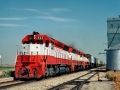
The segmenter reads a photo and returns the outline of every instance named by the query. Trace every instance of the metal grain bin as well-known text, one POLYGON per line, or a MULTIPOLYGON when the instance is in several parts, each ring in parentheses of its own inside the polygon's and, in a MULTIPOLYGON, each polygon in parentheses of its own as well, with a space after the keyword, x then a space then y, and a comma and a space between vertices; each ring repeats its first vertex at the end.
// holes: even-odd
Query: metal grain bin
POLYGON ((107 69, 112 70, 120 70, 120 49, 111 49, 107 50, 107 69))
POLYGON ((107 36, 108 44, 108 48, 113 47, 116 45, 118 45, 120 42, 120 15, 116 17, 114 17, 108 18, 107 21, 107 36))

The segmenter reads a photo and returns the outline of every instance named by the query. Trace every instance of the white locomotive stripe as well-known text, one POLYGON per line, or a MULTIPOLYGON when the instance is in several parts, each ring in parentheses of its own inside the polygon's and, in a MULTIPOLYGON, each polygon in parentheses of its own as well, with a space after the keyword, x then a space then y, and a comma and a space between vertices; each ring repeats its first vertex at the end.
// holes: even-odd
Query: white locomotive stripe
POLYGON ((22 47, 22 53, 24 53, 26 55, 32 55, 30 54, 34 55, 38 55, 36 54, 41 55, 47 55, 54 56, 54 57, 63 59, 72 60, 82 61, 89 62, 89 60, 85 57, 75 54, 71 52, 70 53, 59 48, 51 46, 53 45, 51 44, 50 43, 48 47, 45 46, 45 44, 23 44, 22 47))

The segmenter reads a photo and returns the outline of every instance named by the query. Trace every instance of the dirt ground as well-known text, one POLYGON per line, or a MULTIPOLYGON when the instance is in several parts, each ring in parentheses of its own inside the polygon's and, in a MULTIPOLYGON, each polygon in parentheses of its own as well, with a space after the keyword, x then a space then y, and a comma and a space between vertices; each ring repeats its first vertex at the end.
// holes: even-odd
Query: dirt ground
MULTIPOLYGON (((20 86, 17 86, 9 88, 8 90, 22 90, 20 89, 25 90, 47 90, 47 89, 62 83, 65 81, 69 81, 69 80, 74 78, 75 77, 79 76, 81 73, 81 75, 86 73, 85 70, 84 72, 80 72, 67 75, 65 75, 58 77, 50 78, 42 81, 42 80, 34 82, 31 82, 31 83, 20 86)), ((120 82, 116 81, 117 82, 111 81, 109 81, 106 77, 106 72, 100 72, 98 76, 98 74, 94 76, 94 77, 89 80, 90 82, 91 83, 87 83, 84 85, 83 86, 81 90, 115 90, 120 90, 120 89, 117 88, 117 89, 116 88, 116 84, 118 86, 120 86, 119 82, 120 84, 120 82), (99 82, 98 79, 100 80, 99 82), (99 76, 99 78, 97 77, 99 76)), ((14 78, 2 78, 1 77, 0 82, 12 80, 14 78)), ((119 79, 114 79, 117 80, 119 79)))
POLYGON ((113 81, 109 81, 105 76, 106 76, 106 73, 104 72, 100 72, 100 73, 96 75, 88 81, 90 81, 90 82, 84 85, 83 86, 81 90, 115 90, 115 86, 114 88, 115 84, 113 81))
POLYGON ((101 82, 90 82, 89 84, 85 84, 82 88, 82 90, 115 90, 114 86, 114 82, 108 81, 110 82, 103 81, 101 82))
POLYGON ((95 77, 90 80, 91 82, 90 83, 83 86, 82 90, 120 90, 120 71, 109 71, 105 73, 101 72, 100 72, 99 76, 100 74, 100 79, 102 79, 102 81, 100 82, 95 81, 97 80, 98 76, 95 77), (111 81, 107 81, 107 79, 108 77, 111 81), (106 77, 107 75, 107 78, 106 77))

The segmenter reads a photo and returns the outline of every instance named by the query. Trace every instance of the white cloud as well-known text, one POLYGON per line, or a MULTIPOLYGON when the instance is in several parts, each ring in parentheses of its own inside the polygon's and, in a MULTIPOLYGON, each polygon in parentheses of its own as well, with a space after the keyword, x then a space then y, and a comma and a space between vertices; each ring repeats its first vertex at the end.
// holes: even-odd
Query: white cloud
POLYGON ((0 20, 24 20, 28 18, 25 17, 1 17, 0 20))
POLYGON ((38 16, 35 18, 48 20, 59 22, 65 22, 72 21, 76 21, 73 19, 64 18, 52 16, 38 16))
MULTIPOLYGON (((34 8, 23 8, 23 9, 22 8, 11 8, 12 10, 20 10, 20 11, 33 12, 33 13, 37 13, 39 16, 34 17, 34 16, 30 18, 33 18, 33 19, 43 19, 43 20, 51 20, 51 21, 55 21, 55 22, 70 22, 70 21, 76 21, 75 19, 71 19, 71 18, 63 18, 63 17, 57 17, 57 16, 55 16, 55 12, 60 12, 63 13, 63 12, 67 12, 72 10, 69 9, 68 8, 49 8, 49 9, 42 9, 42 11, 39 10, 39 9, 34 9, 34 8), (39 14, 38 13, 39 13, 39 14), (54 15, 54 16, 53 15, 54 15)), ((28 19, 30 19, 29 17, 28 19)))
POLYGON ((40 10, 32 8, 10 8, 11 10, 22 11, 33 12, 37 13, 41 13, 40 10))
POLYGON ((30 8, 9 8, 12 10, 24 11, 37 13, 40 14, 48 15, 49 14, 54 14, 54 12, 70 12, 71 10, 67 8, 54 8, 44 9, 38 10, 40 9, 30 8))
POLYGON ((14 24, 4 23, 0 23, 0 27, 17 27, 24 26, 19 24, 14 24))
POLYGON ((67 8, 53 8, 49 10, 52 10, 50 11, 59 12, 70 12, 71 10, 67 8))
POLYGON ((27 8, 22 10, 27 11, 39 13, 41 12, 37 9, 27 8))

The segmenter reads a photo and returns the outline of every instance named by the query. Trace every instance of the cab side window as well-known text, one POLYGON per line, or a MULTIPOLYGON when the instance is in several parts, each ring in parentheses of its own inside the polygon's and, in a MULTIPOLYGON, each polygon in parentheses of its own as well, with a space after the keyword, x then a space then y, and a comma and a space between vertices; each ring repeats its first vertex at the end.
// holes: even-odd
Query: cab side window
POLYGON ((39 40, 39 42, 38 40, 39 44, 43 44, 43 40, 39 40))
POLYGON ((45 44, 46 47, 50 46, 49 45, 49 41, 46 41, 45 44))
POLYGON ((51 47, 51 49, 54 49, 54 44, 52 42, 51 47))

